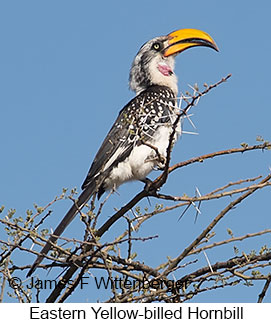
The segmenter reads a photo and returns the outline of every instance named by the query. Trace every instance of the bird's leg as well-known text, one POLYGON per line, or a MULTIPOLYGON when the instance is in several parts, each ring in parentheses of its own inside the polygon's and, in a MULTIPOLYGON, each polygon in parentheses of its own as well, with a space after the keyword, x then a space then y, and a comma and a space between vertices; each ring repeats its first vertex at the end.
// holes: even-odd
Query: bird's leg
POLYGON ((145 160, 146 162, 148 161, 155 162, 155 165, 153 166, 153 170, 158 170, 163 171, 165 168, 166 161, 166 157, 164 157, 164 156, 160 154, 159 156, 153 157, 155 158, 145 160))
POLYGON ((150 143, 142 140, 142 144, 143 144, 153 149, 155 153, 156 156, 153 158, 149 158, 144 161, 146 162, 153 161, 157 161, 157 164, 158 168, 162 168, 162 165, 165 165, 166 160, 165 156, 164 156, 160 153, 158 148, 150 143))

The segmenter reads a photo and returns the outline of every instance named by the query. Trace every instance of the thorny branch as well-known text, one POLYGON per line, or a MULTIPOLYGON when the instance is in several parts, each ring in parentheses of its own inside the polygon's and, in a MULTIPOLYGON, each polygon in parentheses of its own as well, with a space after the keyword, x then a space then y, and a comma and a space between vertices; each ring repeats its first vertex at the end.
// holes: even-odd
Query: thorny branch
MULTIPOLYGON (((265 273, 271 266, 271 249, 267 246, 263 246, 259 253, 245 254, 211 264, 207 257, 208 267, 199 265, 195 271, 189 268, 198 262, 198 255, 208 250, 236 242, 271 233, 271 228, 214 242, 210 241, 216 235, 212 231, 221 220, 234 208, 240 203, 256 192, 271 185, 271 175, 266 176, 263 180, 261 176, 230 182, 205 194, 190 197, 186 195, 180 196, 168 195, 158 192, 166 182, 169 175, 180 168, 220 156, 257 150, 271 149, 271 143, 263 142, 257 145, 242 144, 241 148, 231 148, 206 154, 189 159, 170 166, 171 154, 177 127, 180 120, 186 116, 189 120, 188 111, 197 104, 200 98, 219 85, 227 81, 231 74, 212 85, 205 86, 205 90, 201 92, 196 88, 190 98, 184 98, 185 108, 181 109, 174 123, 165 157, 160 155, 158 149, 150 144, 146 144, 155 151, 158 159, 164 166, 162 173, 153 181, 147 181, 144 189, 118 210, 97 228, 98 218, 103 213, 104 207, 111 193, 100 203, 95 214, 95 200, 91 199, 91 204, 85 215, 81 210, 80 215, 85 225, 85 232, 82 240, 59 237, 60 244, 53 244, 54 249, 53 254, 45 257, 50 263, 38 266, 45 269, 54 268, 62 271, 58 284, 47 297, 46 302, 64 302, 77 288, 84 274, 90 273, 93 269, 103 271, 107 274, 112 287, 108 302, 150 302, 154 301, 171 302, 184 302, 201 293, 225 287, 234 287, 242 282, 248 286, 257 281, 265 281, 262 290, 258 297, 258 302, 262 302, 267 293, 270 283, 270 272, 265 273), (195 204, 220 199, 228 196, 235 197, 206 227, 195 239, 174 258, 163 262, 155 268, 147 264, 148 261, 139 261, 135 252, 135 241, 141 243, 158 237, 157 235, 143 238, 132 236, 140 229, 144 222, 155 216, 176 209, 193 205, 197 208, 195 204), (129 227, 110 242, 102 243, 101 239, 108 230, 122 217, 126 218, 129 227), (160 201, 171 201, 175 204, 165 206, 161 204, 151 211, 141 211, 136 207, 142 199, 152 197, 160 201), (136 282, 129 289, 124 283, 121 287, 121 292, 117 291, 113 281, 116 274, 121 275, 126 282, 128 278, 136 282), (171 276, 175 277, 181 269, 188 272, 179 279, 170 279, 171 276), (126 257, 122 256, 124 244, 127 244, 126 257), (72 252, 68 245, 75 247, 72 252), (242 184, 244 187, 235 187, 242 184), (69 284, 72 279, 73 283, 69 284)), ((2 239, 0 241, 3 251, 1 255, 0 280, 2 275, 2 286, 0 296, 0 302, 4 297, 4 289, 6 281, 10 281, 15 272, 26 270, 30 265, 20 265, 10 262, 15 250, 24 253, 37 255, 39 253, 31 248, 28 243, 42 245, 46 242, 46 234, 39 233, 38 229, 53 211, 47 209, 58 201, 64 198, 63 194, 43 208, 37 208, 37 213, 29 215, 24 223, 20 220, 12 218, 13 214, 9 213, 4 219, 0 219, 0 224, 5 225, 10 238, 6 241, 2 239), (34 224, 39 216, 40 220, 34 224)), ((14 289, 14 297, 21 302, 30 302, 32 295, 30 291, 22 287, 14 289)), ((73 191, 70 199, 75 200, 73 191)), ((39 301, 39 290, 37 296, 39 301)))

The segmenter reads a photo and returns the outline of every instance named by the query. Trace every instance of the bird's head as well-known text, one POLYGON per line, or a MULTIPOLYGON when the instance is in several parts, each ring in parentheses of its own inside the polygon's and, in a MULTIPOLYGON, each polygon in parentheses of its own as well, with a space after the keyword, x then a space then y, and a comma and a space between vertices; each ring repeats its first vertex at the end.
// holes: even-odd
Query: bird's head
POLYGON ((166 36, 157 37, 147 42, 141 47, 134 60, 130 72, 129 83, 131 90, 135 91, 138 94, 152 85, 160 85, 167 86, 173 90, 177 95, 177 78, 174 72, 174 64, 176 55, 189 48, 197 46, 204 46, 212 48, 218 51, 218 48, 212 38, 206 33, 202 31, 194 29, 183 29, 172 32, 166 36))

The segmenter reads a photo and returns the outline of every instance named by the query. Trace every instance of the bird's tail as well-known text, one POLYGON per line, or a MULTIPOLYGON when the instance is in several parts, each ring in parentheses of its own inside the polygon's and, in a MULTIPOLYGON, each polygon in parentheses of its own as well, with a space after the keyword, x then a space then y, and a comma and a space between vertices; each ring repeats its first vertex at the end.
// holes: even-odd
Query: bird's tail
POLYGON ((69 225, 76 215, 83 207, 95 192, 97 186, 95 181, 93 181, 93 182, 89 184, 85 190, 81 193, 77 201, 73 205, 64 217, 53 233, 50 237, 46 244, 41 251, 39 256, 38 256, 27 274, 27 277, 31 276, 35 270, 37 266, 41 263, 44 257, 50 250, 52 246, 52 243, 55 243, 60 235, 62 234, 68 225, 69 225))

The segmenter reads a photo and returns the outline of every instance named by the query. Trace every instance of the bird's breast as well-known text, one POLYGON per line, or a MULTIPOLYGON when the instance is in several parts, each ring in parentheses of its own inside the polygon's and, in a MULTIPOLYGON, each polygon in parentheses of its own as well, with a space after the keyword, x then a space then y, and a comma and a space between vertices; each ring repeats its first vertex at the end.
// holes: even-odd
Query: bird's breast
MULTIPOLYGON (((169 138, 172 131, 172 126, 166 125, 162 125, 156 130, 152 139, 147 141, 146 144, 142 143, 139 145, 135 145, 130 154, 124 161, 120 162, 117 166, 113 168, 109 176, 105 181, 105 187, 107 190, 116 188, 123 183, 128 181, 139 180, 145 179, 150 172, 158 165, 161 164, 161 157, 166 157, 166 153, 169 143, 169 138), (158 150, 159 154, 155 151, 158 150), (147 145, 149 143, 151 147, 147 145), (158 149, 151 148, 153 147, 158 149)), ((175 141, 181 132, 180 124, 176 130, 175 141)))

